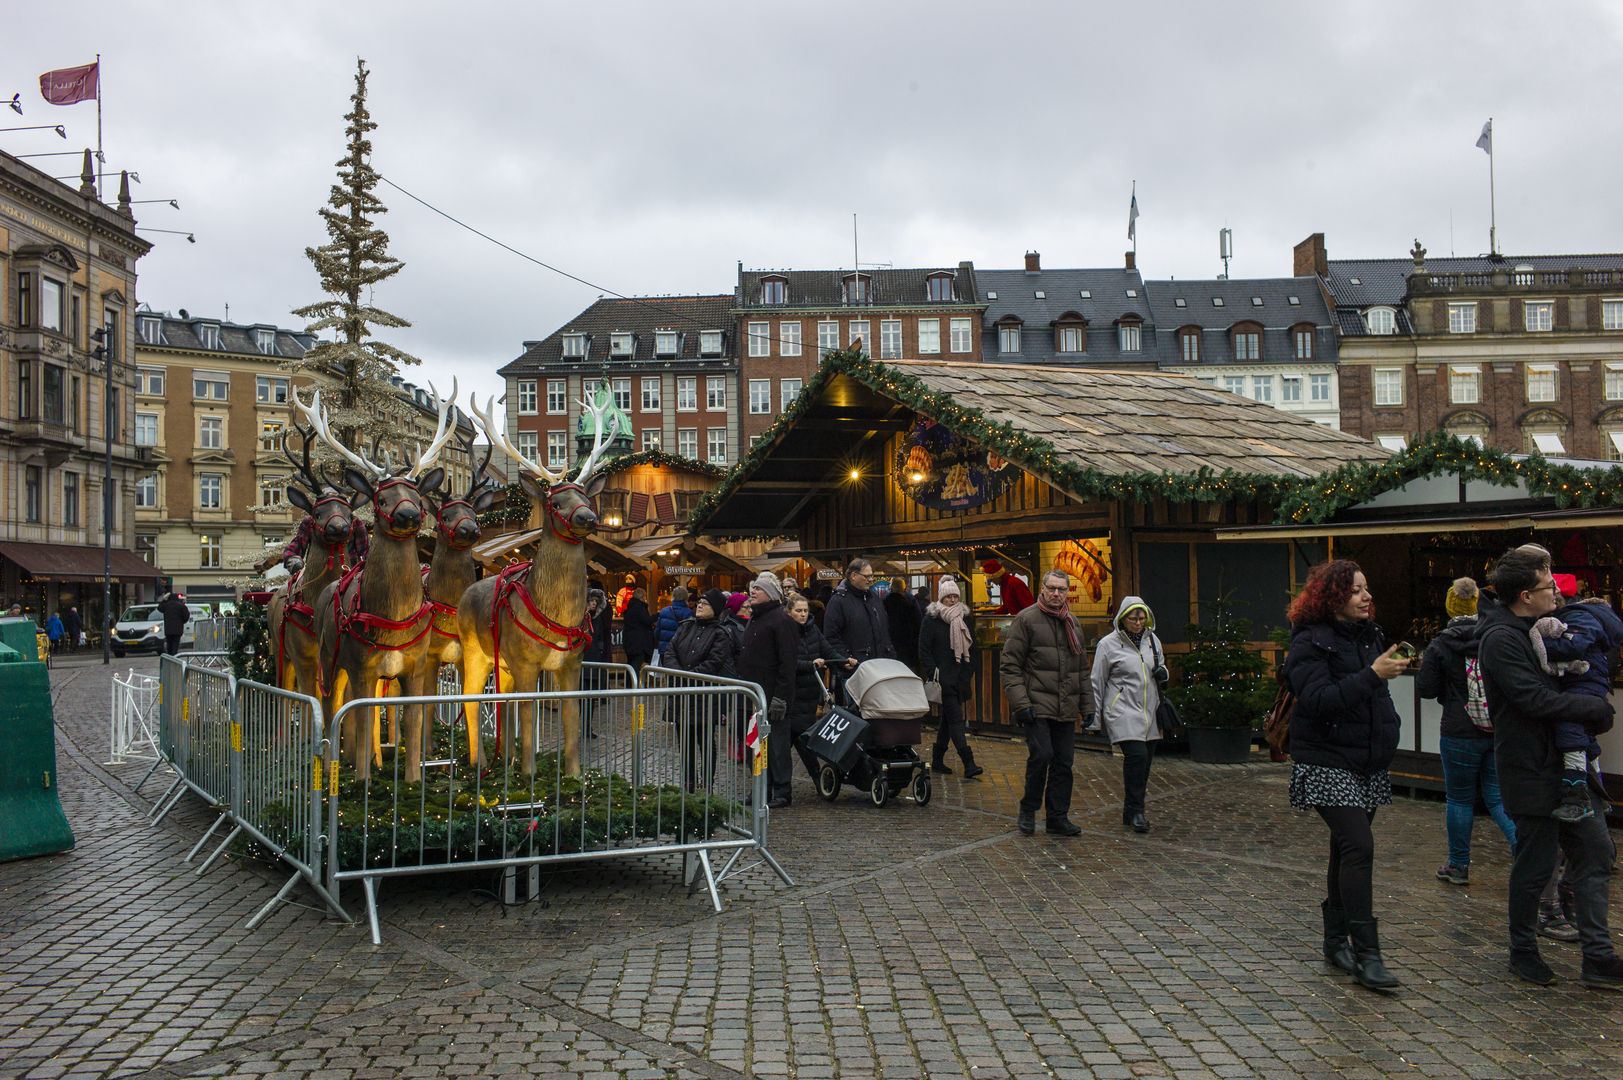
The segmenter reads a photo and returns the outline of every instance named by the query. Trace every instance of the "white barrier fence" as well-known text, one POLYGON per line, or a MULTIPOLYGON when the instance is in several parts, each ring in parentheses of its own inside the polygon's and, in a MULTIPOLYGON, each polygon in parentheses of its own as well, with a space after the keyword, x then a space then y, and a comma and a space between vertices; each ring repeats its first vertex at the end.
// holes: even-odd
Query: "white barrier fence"
POLYGON ((159 755, 157 742, 159 681, 157 677, 137 673, 131 668, 125 676, 115 675, 112 683, 109 738, 110 750, 107 765, 120 765, 132 760, 156 760, 159 755))

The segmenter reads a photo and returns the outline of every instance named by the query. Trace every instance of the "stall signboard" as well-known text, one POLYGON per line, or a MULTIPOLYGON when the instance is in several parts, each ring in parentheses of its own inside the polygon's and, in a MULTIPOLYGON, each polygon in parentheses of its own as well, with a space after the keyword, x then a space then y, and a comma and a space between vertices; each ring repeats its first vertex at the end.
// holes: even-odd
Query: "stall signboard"
POLYGON ((841 570, 825 568, 816 571, 816 579, 820 581, 837 581, 843 576, 841 570))
POLYGON ((1020 468, 999 455, 935 422, 921 419, 900 443, 895 464, 898 485, 907 496, 921 505, 935 509, 958 510, 973 508, 993 499, 1022 474, 1020 468))
POLYGON ((688 577, 703 576, 706 572, 706 568, 701 565, 673 565, 664 568, 665 573, 670 576, 681 577, 688 577))
POLYGON ((1114 604, 1110 537, 1103 536, 1042 542, 1039 546, 1039 566, 1063 570, 1071 579, 1070 607, 1074 615, 1083 619, 1109 618, 1114 604))

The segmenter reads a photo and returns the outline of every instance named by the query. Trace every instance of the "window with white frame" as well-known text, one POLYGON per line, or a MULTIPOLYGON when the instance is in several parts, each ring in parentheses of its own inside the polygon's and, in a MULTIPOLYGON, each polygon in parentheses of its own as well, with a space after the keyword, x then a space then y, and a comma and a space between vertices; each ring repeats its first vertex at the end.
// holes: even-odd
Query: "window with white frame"
POLYGON ((661 397, 661 379, 658 375, 650 377, 643 377, 641 381, 641 412, 658 412, 662 410, 661 397))
POLYGON ((728 433, 726 428, 709 428, 707 435, 707 459, 711 464, 723 465, 727 464, 728 450, 728 433))
POLYGON ((655 353, 661 357, 673 357, 677 355, 678 349, 678 335, 676 331, 662 331, 655 331, 655 353))
POLYGON ((1365 314, 1365 322, 1369 333, 1375 335, 1390 335, 1395 333, 1396 323, 1395 310, 1389 307, 1375 307, 1367 310, 1365 314))
POLYGON ((1314 353, 1314 345, 1315 331, 1304 328, 1297 330, 1294 334, 1295 357, 1300 360, 1312 360, 1314 353))
POLYGON ((1223 385, 1225 390, 1237 395, 1244 396, 1246 384, 1246 378, 1243 376, 1232 375, 1223 377, 1223 385))
POLYGON ((137 323, 138 334, 144 343, 156 345, 164 344, 161 318, 154 316, 137 316, 137 323))
POLYGON ((1553 330, 1553 301, 1525 301, 1524 306, 1524 326, 1526 331, 1533 332, 1545 332, 1553 330))
POLYGON ((549 415, 565 415, 567 411, 567 379, 547 379, 547 395, 546 410, 549 415))
POLYGON ((289 384, 288 379, 284 377, 260 375, 256 377, 256 401, 260 403, 285 404, 289 401, 289 384))
POLYGON ((1565 457, 1568 453, 1564 445, 1560 432, 1552 430, 1531 430, 1526 433, 1529 451, 1535 451, 1547 457, 1565 457))
POLYGON ((537 380, 531 379, 518 379, 517 384, 517 399, 518 411, 520 415, 536 415, 538 406, 537 380))
POLYGON ((902 320, 880 320, 880 357, 894 359, 902 357, 902 320))
POLYGON ((830 320, 818 322, 818 356, 819 362, 830 353, 839 350, 839 322, 830 320))
POLYGON ((1604 368, 1604 396, 1606 400, 1612 401, 1623 400, 1623 363, 1605 363, 1604 368))
POLYGON ((632 389, 630 377, 611 379, 611 387, 616 407, 623 412, 629 412, 632 407, 632 389))
POLYGON ((215 473, 203 473, 198 476, 199 491, 198 508, 204 510, 220 510, 223 505, 223 475, 215 473))
POLYGON ((748 383, 749 396, 748 409, 751 414, 767 414, 771 412, 771 379, 751 379, 748 383))
POLYGON ((610 351, 612 357, 621 358, 628 358, 634 355, 635 346, 633 333, 618 332, 610 334, 610 351))
POLYGON ((573 333, 563 335, 561 340, 562 348, 562 355, 567 358, 578 358, 586 356, 586 339, 585 334, 573 333))
POLYGON ((920 355, 937 355, 941 352, 940 327, 940 319, 919 319, 917 324, 918 334, 918 351, 920 355))
POLYGON ((196 329, 201 349, 216 350, 220 348, 220 326, 216 324, 199 324, 196 329))
POLYGON ((780 381, 780 409, 786 410, 803 389, 803 381, 799 378, 785 378, 780 381))
POLYGON ((870 295, 869 280, 866 275, 849 275, 842 281, 842 299, 845 304, 860 304, 867 303, 870 295))
POLYGON ((1281 403, 1300 403, 1302 399, 1302 377, 1295 375, 1286 375, 1281 377, 1281 403))
POLYGON ((931 274, 927 280, 927 300, 932 301, 950 301, 954 299, 953 276, 945 273, 931 274))
POLYGON ((1623 330, 1623 299, 1603 299, 1602 304, 1602 329, 1607 330, 1623 330))
POLYGON ((1122 323, 1118 325, 1119 349, 1123 352, 1136 352, 1141 350, 1141 326, 1136 323, 1122 323))
POLYGON ((1233 334, 1234 352, 1234 360, 1239 361, 1254 361, 1260 358, 1260 333, 1255 331, 1238 331, 1233 334))
POLYGON ((256 347, 261 354, 276 355, 275 329, 266 329, 260 328, 255 331, 256 347))
POLYGON ((797 357, 802 355, 802 324, 798 321, 784 321, 779 324, 779 355, 786 357, 797 357))
POLYGON ((1606 440, 1605 452, 1607 460, 1623 460, 1623 429, 1613 428, 1605 430, 1606 440))
POLYGON ((848 333, 847 337, 848 345, 855 347, 860 344, 861 350, 864 355, 873 355, 873 343, 871 339, 870 324, 869 320, 851 320, 848 325, 848 333))
POLYGON ((998 326, 999 342, 999 352, 1006 355, 1017 354, 1021 352, 1021 326, 1016 323, 1002 325, 998 326))
POLYGON ((752 357, 766 357, 771 355, 771 339, 770 322, 749 322, 748 327, 748 355, 752 357))
POLYGON ((136 509, 156 509, 158 505, 158 479, 156 474, 149 473, 138 478, 135 487, 136 509))
POLYGON ((165 369, 157 367, 138 367, 136 381, 136 391, 138 395, 155 396, 163 396, 165 392, 165 369))
POLYGON ((137 412, 135 415, 134 444, 139 447, 152 447, 157 445, 158 433, 158 414, 137 412))
POLYGON ((1268 375, 1256 375, 1251 378, 1253 400, 1272 403, 1273 397, 1273 377, 1268 375))
POLYGON ((950 323, 950 351, 955 354, 967 354, 973 351, 972 339, 974 332, 973 320, 969 318, 951 318, 950 323))
POLYGON ((1448 308, 1449 333, 1458 334, 1475 333, 1477 324, 1477 306, 1475 302, 1450 302, 1448 308))
POLYGON ((515 447, 523 458, 531 462, 538 462, 539 432, 535 431, 526 431, 520 430, 516 435, 515 447))
POLYGON ((761 301, 763 305, 784 305, 787 301, 787 280, 782 278, 763 278, 761 284, 761 301))
POLYGON ((661 449, 661 432, 657 429, 644 429, 641 435, 641 450, 646 451, 655 451, 661 449))
POLYGON ((727 407, 726 376, 706 376, 706 411, 725 411, 727 407))
POLYGON ((1527 364, 1525 373, 1526 397, 1527 402, 1553 402, 1557 400, 1557 377, 1555 364, 1527 364))
POLYGON ((216 400, 223 401, 228 399, 229 389, 229 375, 225 373, 194 371, 193 375, 194 389, 194 399, 216 400))
POLYGON ((718 330, 709 330, 700 332, 700 357, 718 357, 722 355, 723 345, 723 332, 718 330))
POLYGON ((219 569, 222 565, 222 534, 216 533, 204 533, 199 535, 200 543, 200 559, 199 566, 203 569, 219 569))
POLYGON ((1331 399, 1331 377, 1327 374, 1311 374, 1309 378, 1310 401, 1317 403, 1328 403, 1331 399))
POLYGON ((1058 329, 1057 351, 1061 353, 1080 353, 1084 351, 1084 328, 1077 325, 1060 325, 1058 329))
POLYGON ((676 406, 678 411, 689 412, 697 410, 697 376, 677 376, 677 399, 676 406))
POLYGON ((698 428, 683 428, 677 430, 677 452, 680 456, 692 459, 698 459, 698 428))
POLYGON ((198 447, 208 449, 223 449, 223 417, 205 416, 199 420, 199 436, 198 447))
POLYGON ((1201 358, 1201 336, 1199 331, 1191 329, 1180 333, 1180 349, 1182 361, 1186 363, 1199 363, 1201 358))
POLYGON ((547 436, 547 467, 553 469, 565 467, 567 463, 568 449, 568 431, 548 431, 547 436))
POLYGON ((1398 406, 1403 404, 1403 370, 1395 368, 1376 368, 1373 372, 1374 404, 1378 406, 1398 406))
POLYGON ((282 507, 286 502, 286 493, 288 481, 288 477, 279 475, 270 475, 260 478, 260 505, 267 507, 282 507))
POLYGON ((1449 368, 1449 399, 1452 404, 1474 404, 1480 402, 1480 365, 1454 365, 1449 368))
POLYGON ((281 446, 281 442, 285 426, 281 420, 262 420, 260 424, 259 445, 261 453, 275 453, 281 446))

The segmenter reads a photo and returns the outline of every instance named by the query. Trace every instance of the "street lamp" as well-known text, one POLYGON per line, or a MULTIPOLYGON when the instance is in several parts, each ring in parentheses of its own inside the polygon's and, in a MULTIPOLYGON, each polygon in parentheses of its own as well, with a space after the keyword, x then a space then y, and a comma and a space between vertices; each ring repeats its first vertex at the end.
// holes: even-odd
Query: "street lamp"
POLYGON ((23 110, 20 101, 20 94, 15 92, 13 96, 7 104, 19 115, 23 115, 23 110))
POLYGON ((131 200, 130 205, 158 203, 166 203, 176 210, 180 210, 177 199, 154 199, 131 200))
MULTIPOLYGON (((195 243, 195 237, 193 233, 187 231, 155 228, 137 227, 135 231, 140 232, 162 233, 185 236, 188 243, 195 243)), ((173 203, 173 200, 166 200, 173 203)))
MULTIPOLYGON (((64 125, 30 125, 26 126, 13 127, 0 129, 0 132, 7 132, 33 130, 54 130, 61 138, 66 139, 67 137, 64 125)), ((15 102, 13 102, 13 107, 16 107, 15 102)))

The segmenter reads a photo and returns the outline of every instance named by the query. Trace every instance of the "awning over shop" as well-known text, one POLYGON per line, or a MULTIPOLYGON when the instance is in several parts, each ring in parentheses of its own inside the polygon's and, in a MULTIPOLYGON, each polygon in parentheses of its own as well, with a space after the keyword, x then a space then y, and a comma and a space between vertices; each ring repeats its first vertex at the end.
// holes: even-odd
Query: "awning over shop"
POLYGON ((1537 513, 1464 515, 1456 513, 1385 519, 1372 519, 1294 526, 1256 526, 1215 530, 1215 540, 1248 541, 1317 538, 1332 536, 1359 536, 1567 529, 1623 525, 1623 512, 1607 510, 1593 512, 1566 510, 1537 513))
MULTIPOLYGON (((17 542, 0 542, 0 556, 14 563, 25 573, 36 579, 64 581, 94 581, 102 579, 105 565, 103 548, 90 546, 17 542)), ((111 574, 113 578, 127 580, 150 580, 164 576, 164 571, 150 564, 132 552, 116 548, 111 551, 111 574)))
MULTIPOLYGON (((546 533, 547 525, 533 529, 500 534, 480 541, 470 550, 475 559, 487 567, 496 568, 516 559, 528 558, 533 553, 530 549, 546 533)), ((642 566, 644 562, 622 548, 593 534, 585 539, 590 566, 599 573, 609 570, 634 569, 642 566)))

